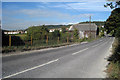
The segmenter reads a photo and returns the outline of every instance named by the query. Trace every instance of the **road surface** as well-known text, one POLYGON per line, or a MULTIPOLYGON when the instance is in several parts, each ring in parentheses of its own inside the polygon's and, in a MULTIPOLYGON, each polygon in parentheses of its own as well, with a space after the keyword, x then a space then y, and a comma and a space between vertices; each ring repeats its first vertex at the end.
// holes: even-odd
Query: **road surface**
POLYGON ((45 51, 35 52, 31 54, 17 55, 5 57, 3 57, 2 73, 3 78, 105 78, 106 76, 105 72, 104 71, 107 64, 107 60, 106 59, 109 54, 110 51, 109 50, 111 46, 114 39, 113 37, 106 37, 104 38, 98 39, 98 40, 87 43, 71 46, 55 49, 45 51))

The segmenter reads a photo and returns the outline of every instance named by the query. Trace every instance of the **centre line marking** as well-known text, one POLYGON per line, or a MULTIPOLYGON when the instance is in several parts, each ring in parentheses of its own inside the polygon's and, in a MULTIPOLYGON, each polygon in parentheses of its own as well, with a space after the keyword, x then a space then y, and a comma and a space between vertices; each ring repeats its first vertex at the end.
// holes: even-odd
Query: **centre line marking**
POLYGON ((27 69, 23 71, 21 71, 17 73, 4 77, 3 80, 5 78, 9 78, 15 76, 26 72, 29 71, 39 68, 48 64, 50 64, 59 60, 60 59, 55 59, 57 60, 53 60, 48 62, 41 65, 40 65, 27 69))
POLYGON ((86 48, 84 49, 79 51, 72 54, 73 55, 75 55, 88 49, 90 48, 86 48))

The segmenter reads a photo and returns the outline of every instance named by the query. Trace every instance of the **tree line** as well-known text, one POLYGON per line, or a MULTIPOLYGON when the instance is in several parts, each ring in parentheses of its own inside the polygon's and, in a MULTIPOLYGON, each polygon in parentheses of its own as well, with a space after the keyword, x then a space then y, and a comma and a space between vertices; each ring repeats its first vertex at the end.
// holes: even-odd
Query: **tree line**
POLYGON ((108 7, 109 7, 114 10, 111 12, 111 14, 107 20, 106 19, 105 26, 105 30, 106 30, 108 34, 110 34, 116 38, 112 46, 113 47, 112 52, 113 52, 112 56, 108 59, 110 62, 109 66, 108 67, 108 74, 109 78, 113 78, 120 79, 120 0, 116 0, 116 2, 105 3, 107 4, 103 6, 108 7))

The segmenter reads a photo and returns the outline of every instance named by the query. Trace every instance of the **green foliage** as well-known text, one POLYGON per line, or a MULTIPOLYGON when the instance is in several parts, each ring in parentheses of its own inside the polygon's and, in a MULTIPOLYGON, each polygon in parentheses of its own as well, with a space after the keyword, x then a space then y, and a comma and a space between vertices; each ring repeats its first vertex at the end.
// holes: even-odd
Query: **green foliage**
POLYGON ((116 1, 115 3, 113 2, 107 3, 103 6, 106 7, 110 7, 112 9, 116 8, 120 6, 120 1, 116 1))
POLYGON ((67 28, 71 26, 72 25, 45 25, 45 27, 47 27, 49 29, 53 29, 65 27, 67 28))
POLYGON ((61 37, 60 38, 61 42, 66 42, 67 41, 68 33, 61 33, 61 37))
POLYGON ((120 38, 120 27, 119 27, 116 32, 116 37, 119 38, 120 38))
POLYGON ((119 70, 120 64, 118 62, 114 63, 115 62, 111 62, 109 66, 109 70, 108 71, 109 78, 113 78, 116 79, 114 78, 118 79, 119 77, 119 72, 120 68, 119 70))
POLYGON ((107 20, 105 24, 105 28, 108 34, 109 33, 112 31, 114 31, 113 35, 117 34, 116 33, 116 32, 120 26, 120 8, 115 8, 117 9, 113 10, 111 14, 107 20))
POLYGON ((60 37, 60 31, 59 30, 55 30, 53 33, 53 35, 56 39, 56 37, 60 37))
POLYGON ((76 28, 73 32, 74 32, 74 39, 79 39, 79 32, 76 28))
POLYGON ((49 30, 47 29, 48 28, 44 26, 44 25, 42 26, 38 26, 34 27, 33 25, 33 27, 29 27, 27 30, 28 34, 27 32, 28 38, 29 39, 30 39, 32 35, 33 40, 34 39, 38 39, 36 40, 45 39, 49 32, 49 30))
POLYGON ((104 6, 107 7, 109 6, 111 9, 115 8, 111 13, 111 14, 107 20, 105 24, 105 28, 107 32, 108 33, 109 33, 114 36, 116 37, 116 39, 113 45, 113 52, 112 50, 113 54, 108 60, 109 60, 111 64, 109 66, 107 72, 108 70, 108 74, 109 78, 118 78, 116 79, 120 78, 120 8, 116 8, 119 6, 120 6, 120 1, 116 2, 116 3, 114 6, 112 2, 110 3, 108 3, 104 6))
POLYGON ((66 31, 66 27, 62 27, 62 32, 65 33, 66 31))
POLYGON ((16 34, 18 35, 14 35, 19 37, 23 40, 26 40, 27 38, 27 34, 16 34))
POLYGON ((120 80, 120 39, 118 38, 119 39, 115 39, 115 40, 112 46, 113 46, 112 52, 113 52, 112 56, 108 58, 110 59, 107 59, 111 62, 110 63, 108 67, 108 71, 107 69, 108 73, 107 71, 109 78, 117 78, 118 79, 119 78, 120 80))

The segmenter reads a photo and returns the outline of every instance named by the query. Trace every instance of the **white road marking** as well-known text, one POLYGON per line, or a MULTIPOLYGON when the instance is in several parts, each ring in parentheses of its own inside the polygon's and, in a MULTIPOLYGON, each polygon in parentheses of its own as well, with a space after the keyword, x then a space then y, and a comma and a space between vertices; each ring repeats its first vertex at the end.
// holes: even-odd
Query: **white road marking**
POLYGON ((75 55, 88 49, 90 48, 86 48, 84 49, 79 51, 72 54, 73 55, 75 55))
POLYGON ((59 60, 60 59, 55 59, 57 60, 53 60, 48 62, 41 65, 36 66, 25 70, 11 75, 5 77, 3 78, 8 78, 21 74, 26 72, 29 71, 39 68, 46 65, 50 64, 59 60))

